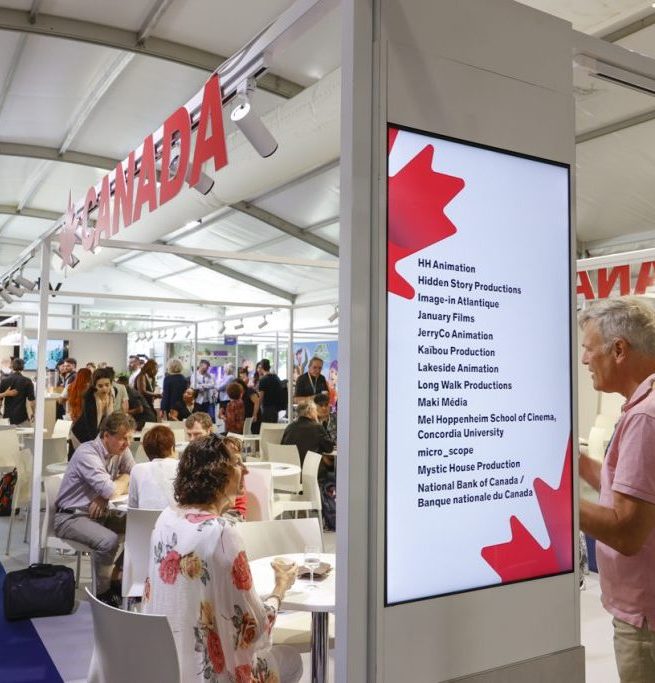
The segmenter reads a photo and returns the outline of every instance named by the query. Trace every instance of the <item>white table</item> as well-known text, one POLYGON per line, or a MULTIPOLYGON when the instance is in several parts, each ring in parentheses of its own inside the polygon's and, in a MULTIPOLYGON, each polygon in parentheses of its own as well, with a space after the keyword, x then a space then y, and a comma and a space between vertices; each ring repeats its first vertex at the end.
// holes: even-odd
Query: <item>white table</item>
MULTIPOLYGON (((297 578, 294 584, 286 594, 280 608, 297 611, 307 611, 312 613, 311 644, 312 662, 311 679, 312 683, 326 683, 328 673, 328 649, 329 643, 328 614, 335 611, 335 589, 336 559, 334 554, 322 553, 321 561, 330 563, 333 568, 325 578, 317 581, 315 589, 308 589, 309 579, 297 578)), ((303 553, 277 555, 258 559, 250 562, 251 571, 255 588, 262 597, 269 596, 274 586, 274 573, 270 563, 277 558, 281 558, 288 562, 295 562, 301 567, 304 558, 303 553)))
POLYGON ((294 464, 279 462, 271 462, 267 461, 261 462, 251 461, 247 461, 245 465, 249 468, 271 468, 271 473, 273 478, 281 478, 298 475, 302 472, 300 466, 294 464))
POLYGON ((59 462, 57 463, 52 463, 46 466, 46 471, 52 474, 60 474, 65 473, 68 466, 68 462, 59 462))

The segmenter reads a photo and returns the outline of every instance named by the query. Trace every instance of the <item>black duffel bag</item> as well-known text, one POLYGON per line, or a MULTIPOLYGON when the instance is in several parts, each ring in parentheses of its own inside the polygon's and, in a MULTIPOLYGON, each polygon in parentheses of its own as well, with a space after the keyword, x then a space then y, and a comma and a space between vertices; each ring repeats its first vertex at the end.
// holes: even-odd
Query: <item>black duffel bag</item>
POLYGON ((13 620, 70 614, 73 610, 75 595, 75 584, 74 573, 72 569, 63 565, 41 564, 32 564, 28 568, 7 573, 5 579, 3 588, 4 600, 4 612, 6 620, 13 620))

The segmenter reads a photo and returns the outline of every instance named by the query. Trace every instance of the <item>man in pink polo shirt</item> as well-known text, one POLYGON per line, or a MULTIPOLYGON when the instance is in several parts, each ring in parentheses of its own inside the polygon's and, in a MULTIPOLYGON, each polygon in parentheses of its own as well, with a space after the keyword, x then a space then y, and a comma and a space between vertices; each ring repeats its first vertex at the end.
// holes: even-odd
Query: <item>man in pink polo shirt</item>
POLYGON ((647 301, 632 296, 599 301, 582 313, 579 322, 583 335, 582 363, 588 366, 596 391, 621 393, 626 400, 602 465, 584 454, 579 457, 579 475, 600 493, 598 505, 582 499, 580 507, 580 527, 597 540, 597 558, 600 575, 603 605, 614 617, 614 647, 621 683, 638 683, 655 681, 655 528, 655 374, 655 310, 647 301))

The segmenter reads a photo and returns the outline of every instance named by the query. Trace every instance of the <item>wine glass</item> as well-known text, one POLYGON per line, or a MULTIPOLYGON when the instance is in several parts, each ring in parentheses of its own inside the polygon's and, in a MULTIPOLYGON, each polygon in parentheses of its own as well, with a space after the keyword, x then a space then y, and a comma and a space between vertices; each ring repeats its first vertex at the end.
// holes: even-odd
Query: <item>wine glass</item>
POLYGON ((314 572, 320 565, 320 558, 321 550, 319 546, 307 545, 304 552, 304 564, 310 571, 310 582, 306 588, 314 589, 318 587, 314 582, 314 572))

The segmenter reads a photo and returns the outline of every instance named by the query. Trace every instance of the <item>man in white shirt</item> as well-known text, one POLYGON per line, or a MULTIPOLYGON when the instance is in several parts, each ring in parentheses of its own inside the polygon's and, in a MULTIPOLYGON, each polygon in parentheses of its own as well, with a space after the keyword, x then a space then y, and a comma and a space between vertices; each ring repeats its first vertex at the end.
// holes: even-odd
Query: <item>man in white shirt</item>
POLYGON ((207 413, 213 422, 215 421, 215 388, 216 386, 214 377, 209 373, 210 363, 206 360, 201 360, 198 366, 195 376, 195 388, 198 392, 196 402, 200 411, 207 413))

